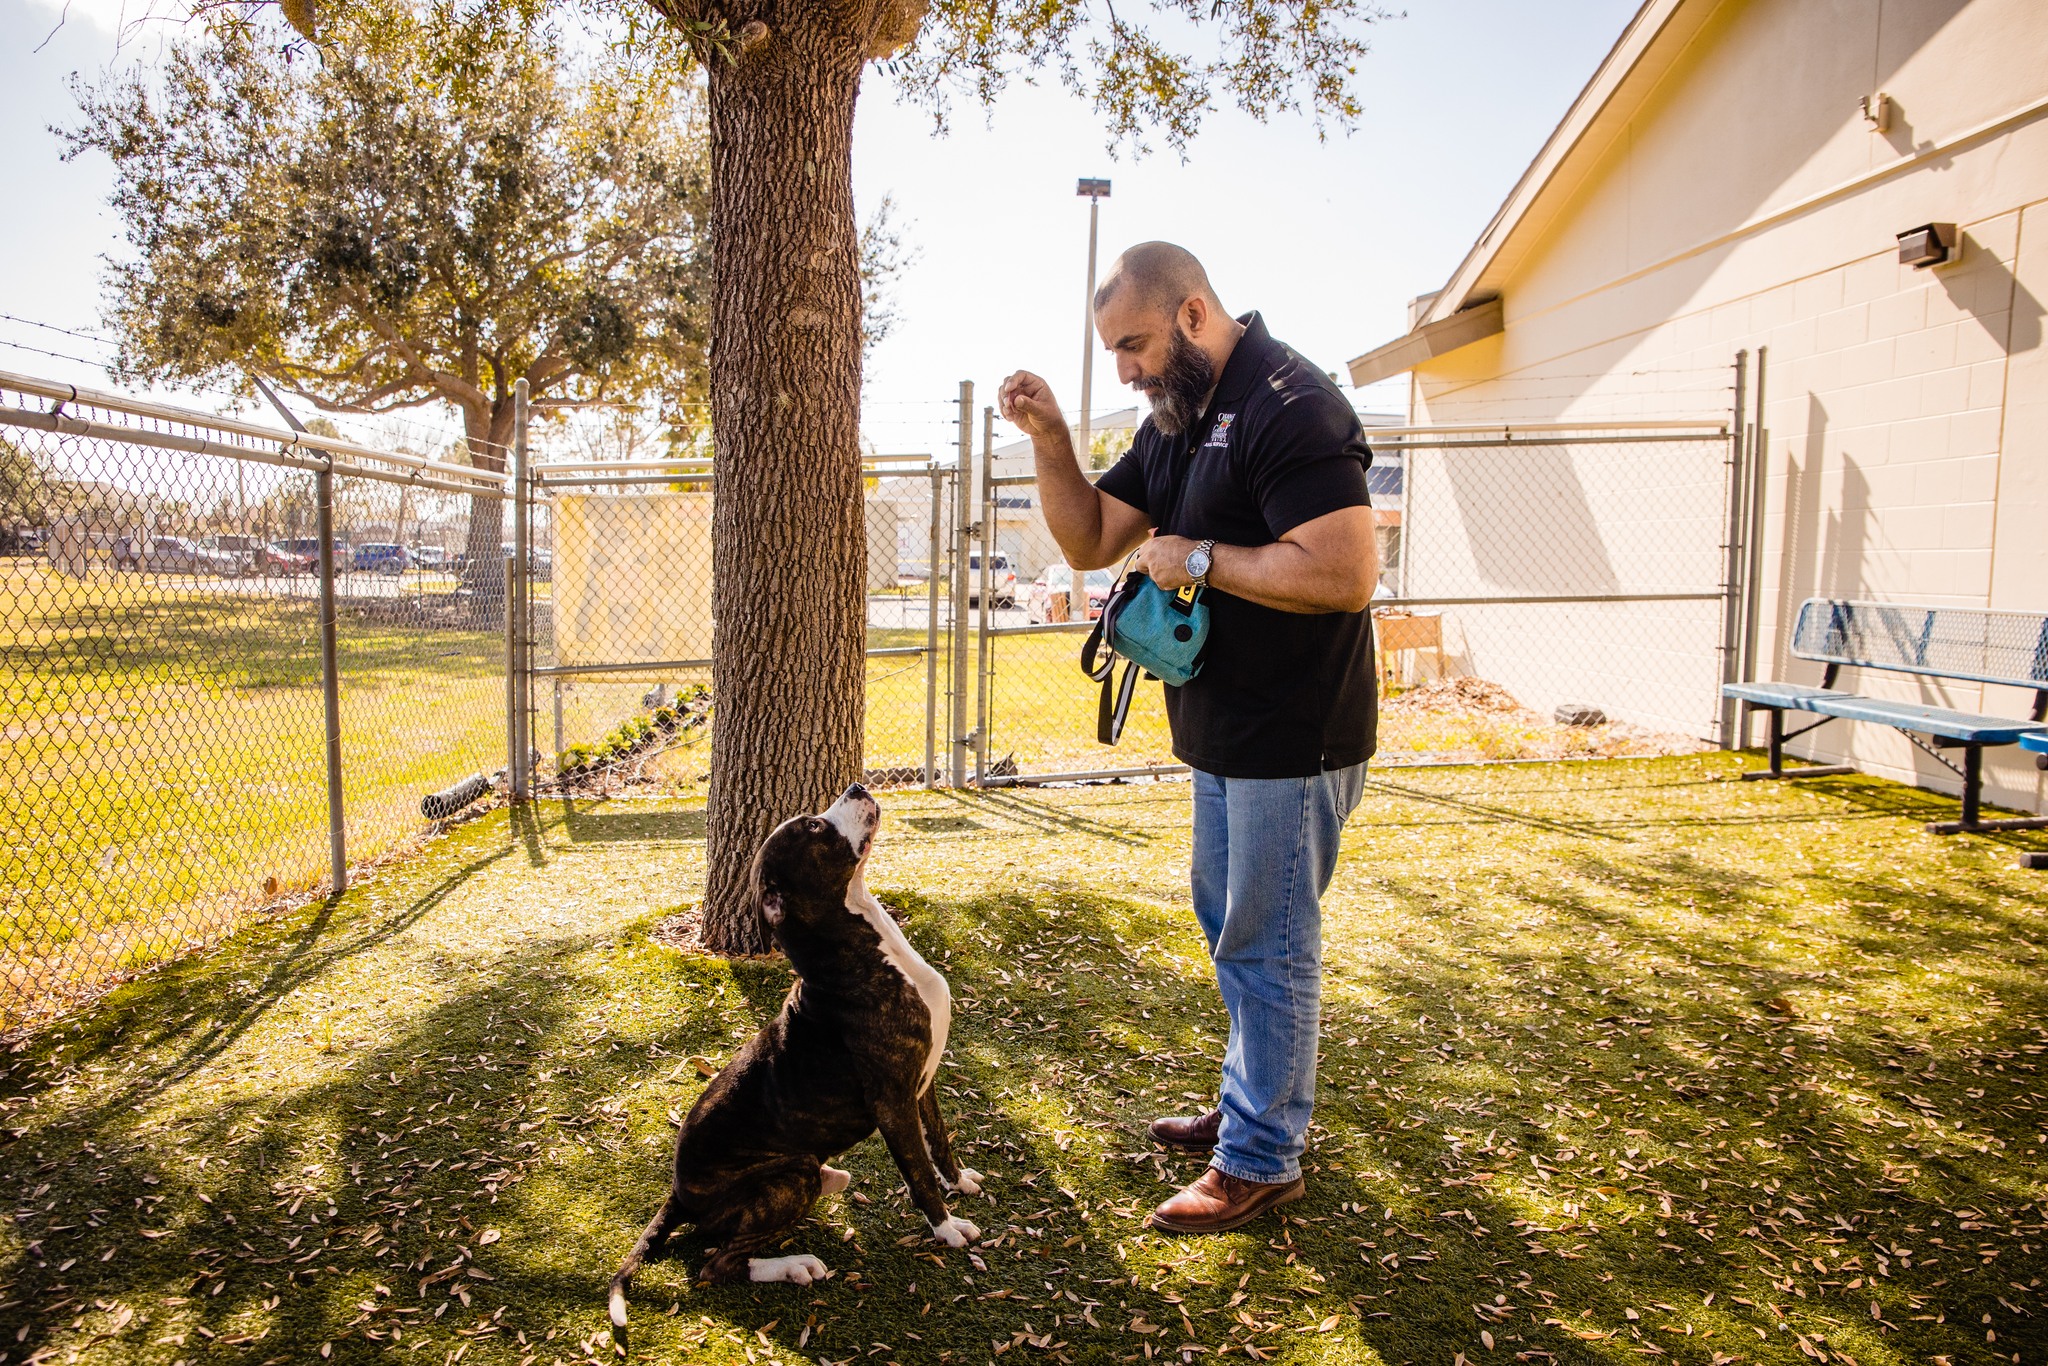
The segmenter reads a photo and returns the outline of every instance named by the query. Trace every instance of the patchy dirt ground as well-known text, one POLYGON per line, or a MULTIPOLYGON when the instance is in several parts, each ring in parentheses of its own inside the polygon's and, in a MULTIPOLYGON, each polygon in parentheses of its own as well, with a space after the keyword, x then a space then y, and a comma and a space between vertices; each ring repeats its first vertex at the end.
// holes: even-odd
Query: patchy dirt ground
POLYGON ((1383 698, 1380 704, 1379 754, 1374 762, 1382 766, 1422 762, 1445 763, 1576 758, 1658 757, 1701 752, 1710 747, 1698 739, 1618 722, 1587 726, 1564 726, 1524 706, 1501 685, 1471 676, 1430 681, 1383 698))

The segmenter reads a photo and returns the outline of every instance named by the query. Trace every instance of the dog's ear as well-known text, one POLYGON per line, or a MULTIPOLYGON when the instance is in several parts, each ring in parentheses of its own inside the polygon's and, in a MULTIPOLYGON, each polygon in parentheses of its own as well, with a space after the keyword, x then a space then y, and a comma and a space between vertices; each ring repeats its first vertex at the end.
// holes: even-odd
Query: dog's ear
POLYGON ((781 925, 785 912, 783 898, 779 892, 767 891, 762 894, 759 904, 763 918, 771 928, 781 925))

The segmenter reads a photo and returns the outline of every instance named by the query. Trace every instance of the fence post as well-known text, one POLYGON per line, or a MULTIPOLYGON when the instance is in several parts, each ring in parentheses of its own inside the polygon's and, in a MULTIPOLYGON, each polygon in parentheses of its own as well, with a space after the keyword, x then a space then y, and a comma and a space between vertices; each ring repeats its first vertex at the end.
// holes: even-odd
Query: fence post
MULTIPOLYGON (((336 574, 333 511, 332 452, 319 451, 327 465, 315 472, 316 530, 319 547, 319 617, 322 670, 324 748, 329 832, 331 896, 339 896, 348 887, 338 682, 336 574)), ((307 430, 260 374, 251 372, 250 379, 293 431, 304 436, 307 430)))
POLYGON ((506 554, 503 559, 504 575, 503 595, 506 673, 505 695, 506 765, 507 794, 510 801, 522 800, 519 788, 519 727, 518 652, 516 615, 513 609, 513 586, 516 569, 516 554, 506 554))
POLYGON ((943 553, 943 508, 944 486, 942 469, 934 464, 930 470, 930 517, 927 583, 927 609, 925 735, 923 786, 928 790, 937 787, 936 750, 938 673, 938 612, 939 578, 943 553))
MULTIPOLYGON (((1755 378, 1751 402, 1754 419, 1749 438, 1747 531, 1747 564, 1741 681, 1756 681, 1758 669, 1757 658, 1761 611, 1762 542, 1766 492, 1765 479, 1768 463, 1767 430, 1764 423, 1767 346, 1758 346, 1755 361, 1755 378)), ((1749 726, 1746 714, 1742 724, 1742 745, 1747 748, 1749 726)))
MULTIPOLYGON (((1724 532, 1723 612, 1720 681, 1724 686, 1738 681, 1743 623, 1743 577, 1746 560, 1744 544, 1747 502, 1745 483, 1747 470, 1744 422, 1749 352, 1739 349, 1734 360, 1734 395, 1728 439, 1727 476, 1727 502, 1724 532)), ((1720 698, 1717 741, 1722 750, 1738 748, 1738 702, 1724 693, 1720 698)))
POLYGON ((559 781, 564 747, 564 683, 560 677, 556 675, 553 679, 553 748, 555 771, 559 781))
POLYGON ((974 733, 975 783, 978 788, 986 788, 991 676, 991 639, 988 633, 993 602, 993 562, 997 538, 995 488, 992 477, 992 448, 994 409, 986 406, 983 410, 982 450, 982 512, 980 526, 981 559, 979 581, 979 606, 977 614, 977 712, 974 733))
POLYGON ((974 384, 964 380, 959 385, 957 451, 958 474, 954 493, 955 515, 954 558, 952 569, 952 654, 950 781, 955 789, 967 784, 967 701, 968 667, 966 625, 968 588, 967 575, 973 531, 969 518, 972 478, 973 442, 972 417, 974 384))
POLYGON ((338 896, 346 890, 348 880, 345 831, 338 679, 336 566, 333 514, 333 476, 331 466, 316 472, 316 512, 319 549, 320 599, 320 644, 322 664, 323 709, 330 857, 331 895, 338 896))
POLYGON ((507 579, 507 613, 512 625, 508 636, 512 694, 510 795, 513 802, 525 802, 530 796, 530 764, 528 675, 530 635, 526 618, 530 556, 528 517, 528 456, 527 441, 528 385, 523 377, 514 386, 514 432, 512 456, 513 572, 507 579))

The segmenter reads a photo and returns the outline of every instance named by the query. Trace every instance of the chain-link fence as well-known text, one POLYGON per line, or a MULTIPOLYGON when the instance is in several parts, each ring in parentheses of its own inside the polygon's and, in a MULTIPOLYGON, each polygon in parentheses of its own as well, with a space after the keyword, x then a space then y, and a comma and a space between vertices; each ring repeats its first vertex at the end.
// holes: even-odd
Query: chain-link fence
MULTIPOLYGON (((1723 670, 1731 447, 1726 427, 1653 423, 1483 431, 1396 429, 1374 434, 1375 447, 1400 461, 1397 545, 1375 616, 1390 721, 1382 730, 1381 763, 1436 759, 1465 747, 1498 758, 1501 737, 1475 732, 1470 746, 1457 745, 1458 711, 1519 704, 1522 712, 1603 753, 1653 753, 1716 741, 1723 670), (1436 710, 1412 704, 1432 696, 1450 705, 1436 710)), ((1557 745, 1539 732, 1524 741, 1540 758, 1557 745)))
MULTIPOLYGON (((232 930, 254 910, 346 884, 348 863, 378 857, 491 792, 608 791, 630 783, 701 792, 709 771, 712 468, 702 459, 585 463, 528 460, 523 418, 507 474, 15 375, 0 378, 0 772, 0 1029, 232 930)), ((970 636, 958 626, 963 513, 953 468, 918 456, 867 462, 868 775, 875 784, 937 783, 945 772, 954 719, 966 714, 970 636)))
MULTIPOLYGON (((1638 421, 1520 427, 1382 427, 1368 432, 1376 455, 1370 476, 1384 564, 1374 615, 1381 698, 1378 764, 1669 753, 1721 739, 1720 685, 1730 656, 1726 625, 1737 606, 1728 551, 1739 503, 1729 483, 1740 463, 1726 423, 1638 421)), ((1094 740, 1099 689, 1078 668, 1079 648, 1114 573, 1077 575, 1066 567, 1043 522, 1029 474, 984 479, 974 581, 992 585, 978 604, 980 708, 974 739, 987 785, 1174 771, 1160 686, 1141 687, 1120 744, 1112 750, 1094 740)))
POLYGON ((470 517, 503 499, 502 480, 478 470, 311 438, 13 376, 0 376, 0 443, 7 529, 0 564, 0 831, 0 1023, 48 1007, 229 929, 252 908, 308 891, 332 876, 339 849, 361 859, 389 849, 421 829, 420 796, 503 760, 503 604, 463 580, 470 517), (340 827, 330 821, 328 742, 338 741, 340 827))
MULTIPOLYGON (((230 929, 253 909, 345 883, 347 863, 383 854, 488 792, 610 791, 629 783, 702 792, 709 775, 713 467, 697 458, 577 463, 527 458, 523 421, 507 474, 0 373, 0 770, 0 1026, 41 1012, 230 929)), ((1639 423, 1565 428, 1379 429, 1372 480, 1386 568, 1376 623, 1383 680, 1381 762, 1657 752, 1716 736, 1716 688, 1733 656, 1746 492, 1729 482, 1743 462, 1719 426, 1639 423)), ((875 784, 988 785, 1173 770, 1160 689, 1142 688, 1115 750, 1094 742, 1097 689, 1078 669, 1080 639, 1109 589, 1109 575, 1066 572, 1024 475, 962 478, 989 467, 991 413, 975 461, 972 385, 961 386, 957 459, 877 457, 866 462, 867 776, 875 784)))

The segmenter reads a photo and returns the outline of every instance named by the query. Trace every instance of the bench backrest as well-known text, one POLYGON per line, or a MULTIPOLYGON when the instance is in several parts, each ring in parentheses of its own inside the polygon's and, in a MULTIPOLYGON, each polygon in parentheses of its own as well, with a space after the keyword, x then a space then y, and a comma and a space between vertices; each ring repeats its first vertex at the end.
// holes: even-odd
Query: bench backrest
POLYGON ((1802 604, 1794 631, 1792 654, 1829 665, 1874 668, 2041 690, 2048 689, 2048 614, 1945 607, 1931 607, 1811 598, 1802 604))

